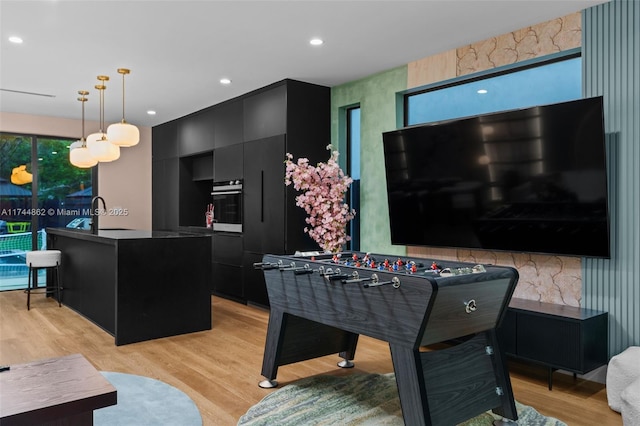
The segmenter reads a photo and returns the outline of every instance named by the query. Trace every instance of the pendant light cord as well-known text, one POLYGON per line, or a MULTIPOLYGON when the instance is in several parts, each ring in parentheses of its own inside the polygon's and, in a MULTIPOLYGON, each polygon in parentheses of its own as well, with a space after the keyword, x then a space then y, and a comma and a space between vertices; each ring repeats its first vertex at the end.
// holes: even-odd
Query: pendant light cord
POLYGON ((125 120, 125 73, 122 73, 122 123, 123 123, 127 122, 125 120))
POLYGON ((81 128, 82 130, 81 137, 80 141, 82 142, 82 146, 86 148, 85 129, 85 103, 89 100, 85 97, 89 94, 89 92, 84 90, 81 90, 77 92, 82 96, 78 98, 78 101, 80 101, 82 105, 82 119, 81 128))

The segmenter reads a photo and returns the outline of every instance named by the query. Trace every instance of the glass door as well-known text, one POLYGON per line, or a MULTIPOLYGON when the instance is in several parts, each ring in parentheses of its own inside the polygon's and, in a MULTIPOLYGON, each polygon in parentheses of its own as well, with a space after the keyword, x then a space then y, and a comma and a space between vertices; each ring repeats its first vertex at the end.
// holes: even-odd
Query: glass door
MULTIPOLYGON (((70 140, 20 135, 0 134, 0 291, 27 288, 28 270, 26 263, 26 252, 35 249, 46 249, 46 227, 87 228, 92 194, 92 177, 93 169, 82 169, 72 166, 68 160, 70 140)), ((37 277, 41 287, 45 281, 46 271, 40 270, 37 277)))
POLYGON ((0 290, 26 288, 28 271, 26 264, 26 251, 31 250, 33 242, 32 230, 32 201, 33 197, 32 188, 32 144, 31 137, 18 135, 7 135, 3 134, 0 141, 0 290))

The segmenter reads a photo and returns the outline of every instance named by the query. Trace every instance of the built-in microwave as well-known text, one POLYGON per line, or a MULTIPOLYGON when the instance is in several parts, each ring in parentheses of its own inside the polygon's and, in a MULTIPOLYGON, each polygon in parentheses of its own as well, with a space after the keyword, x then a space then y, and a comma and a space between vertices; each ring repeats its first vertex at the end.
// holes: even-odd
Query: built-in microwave
POLYGON ((211 194, 213 199, 213 222, 212 226, 214 231, 242 232, 242 216, 243 212, 242 205, 242 180, 231 180, 233 181, 215 182, 213 185, 213 189, 211 194))

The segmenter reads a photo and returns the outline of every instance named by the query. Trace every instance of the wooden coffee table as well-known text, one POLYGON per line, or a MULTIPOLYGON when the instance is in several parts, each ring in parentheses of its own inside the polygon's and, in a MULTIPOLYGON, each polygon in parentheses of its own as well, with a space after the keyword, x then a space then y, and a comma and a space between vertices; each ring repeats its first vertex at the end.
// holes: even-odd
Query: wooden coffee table
POLYGON ((12 365, 8 371, 0 372, 0 424, 4 426, 25 425, 38 425, 46 422, 47 426, 52 425, 93 425, 93 410, 117 404, 117 391, 81 354, 75 354, 57 358, 46 359, 24 364, 12 365))

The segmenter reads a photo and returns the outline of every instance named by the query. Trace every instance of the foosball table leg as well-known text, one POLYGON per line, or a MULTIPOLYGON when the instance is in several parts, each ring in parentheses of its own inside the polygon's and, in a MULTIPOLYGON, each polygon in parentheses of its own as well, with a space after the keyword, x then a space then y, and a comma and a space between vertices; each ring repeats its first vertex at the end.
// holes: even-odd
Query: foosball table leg
POLYGON ((456 424, 489 410, 508 419, 517 420, 517 413, 507 369, 494 330, 489 330, 478 334, 466 341, 445 349, 422 352, 418 349, 392 344, 390 346, 403 416, 407 425, 423 425, 456 424))
POLYGON ((347 350, 340 352, 339 356, 344 359, 336 364, 342 368, 353 368, 354 364, 352 360, 355 358, 355 353, 359 336, 358 334, 350 334, 348 338, 347 346, 347 350))
POLYGON ((278 382, 275 380, 264 380, 260 382, 259 383, 259 387, 267 389, 276 387, 278 386, 278 382))

